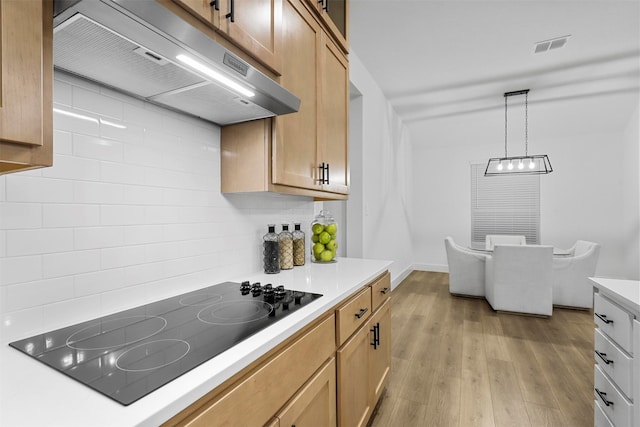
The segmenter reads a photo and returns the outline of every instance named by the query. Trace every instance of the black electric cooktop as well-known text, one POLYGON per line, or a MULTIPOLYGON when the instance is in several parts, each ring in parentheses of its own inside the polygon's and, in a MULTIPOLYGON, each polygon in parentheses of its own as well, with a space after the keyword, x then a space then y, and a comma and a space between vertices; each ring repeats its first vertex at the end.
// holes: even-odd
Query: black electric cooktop
POLYGON ((288 290, 281 286, 226 282, 110 315, 13 342, 9 345, 124 405, 128 405, 299 309, 323 295, 288 290))

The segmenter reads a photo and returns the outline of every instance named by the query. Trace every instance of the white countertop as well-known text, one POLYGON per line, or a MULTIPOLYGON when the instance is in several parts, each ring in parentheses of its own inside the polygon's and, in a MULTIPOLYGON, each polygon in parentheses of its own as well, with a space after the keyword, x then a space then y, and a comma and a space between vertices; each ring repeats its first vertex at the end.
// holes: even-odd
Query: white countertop
POLYGON ((590 278, 599 292, 612 298, 621 305, 632 311, 640 315, 640 281, 634 280, 611 279, 605 278, 590 278))
POLYGON ((392 263, 388 261, 339 258, 337 263, 320 265, 311 263, 276 275, 251 274, 241 278, 229 278, 230 281, 250 280, 283 285, 287 288, 324 294, 320 298, 283 319, 126 407, 6 345, 0 349, 0 427, 44 426, 51 427, 96 426, 154 426, 162 423, 226 380, 325 312, 359 288, 365 285, 386 270, 392 263))

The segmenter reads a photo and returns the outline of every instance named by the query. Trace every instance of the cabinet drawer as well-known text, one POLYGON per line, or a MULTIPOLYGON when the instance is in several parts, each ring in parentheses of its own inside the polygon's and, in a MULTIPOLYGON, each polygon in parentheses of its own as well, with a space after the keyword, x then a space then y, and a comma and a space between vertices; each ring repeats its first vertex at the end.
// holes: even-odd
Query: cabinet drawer
POLYGON ((594 319, 600 330, 608 336, 627 352, 631 354, 633 352, 632 345, 632 315, 627 312, 623 309, 599 294, 597 292, 594 296, 594 319))
POLYGON ((608 338, 598 329, 595 329, 594 338, 595 340, 594 349, 595 347, 594 356, 596 362, 601 368, 618 386, 628 398, 633 399, 632 377, 632 367, 633 359, 625 354, 608 338))
POLYGON ((606 415, 604 411, 601 407, 599 401, 595 401, 594 406, 594 427, 615 427, 611 422, 606 415))
POLYGON ((372 310, 375 311, 389 296, 391 291, 390 278, 390 274, 388 271, 371 285, 372 299, 372 310))
POLYGON ((282 407, 293 395, 335 351, 335 321, 333 315, 320 323, 252 373, 232 386, 230 391, 187 418, 182 426, 197 427, 195 426, 210 427, 217 426, 264 425, 272 420, 278 408, 282 407))
POLYGON ((336 312, 337 316, 336 320, 338 333, 337 340, 338 346, 345 342, 368 318, 371 314, 371 288, 367 287, 352 298, 340 308, 336 312))
POLYGON ((605 375, 598 365, 594 366, 594 398, 598 403, 608 417, 616 427, 631 427, 632 405, 616 388, 605 375))

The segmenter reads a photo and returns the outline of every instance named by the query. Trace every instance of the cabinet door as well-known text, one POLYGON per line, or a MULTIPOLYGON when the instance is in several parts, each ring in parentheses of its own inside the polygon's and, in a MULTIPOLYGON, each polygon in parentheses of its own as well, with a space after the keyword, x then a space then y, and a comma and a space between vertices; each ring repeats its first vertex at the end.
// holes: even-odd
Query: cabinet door
POLYGON ((375 406, 384 388, 390 371, 391 355, 391 349, 390 345, 391 339, 390 297, 371 318, 369 324, 369 329, 372 337, 377 336, 376 346, 369 346, 370 358, 370 382, 373 402, 370 405, 375 406))
POLYGON ((0 173, 36 167, 48 166, 52 165, 52 82, 53 78, 52 57, 52 1, 0 0, 0 173))
POLYGON ((318 81, 318 75, 320 68, 318 63, 321 37, 321 29, 309 11, 297 0, 283 0, 283 51, 288 52, 283 58, 282 76, 281 84, 300 98, 301 104, 298 112, 276 117, 276 133, 273 154, 273 183, 318 190, 322 187, 316 180, 318 176, 317 130, 318 81))
POLYGON ((290 402, 282 411, 278 416, 281 426, 311 427, 316 426, 336 427, 336 367, 335 358, 331 358, 314 376, 290 402))
POLYGON ((186 10, 203 21, 217 28, 219 24, 218 11, 210 4, 210 0, 171 0, 174 2, 182 6, 186 10))
POLYGON ((338 369, 338 425, 345 427, 358 427, 366 425, 369 416, 372 410, 369 383, 369 361, 370 334, 369 329, 365 325, 354 334, 337 353, 338 369))
POLYGON ((281 55, 282 15, 282 0, 219 0, 219 29, 236 44, 276 73, 280 73, 282 61, 281 55))
POLYGON ((325 191, 348 194, 349 179, 348 158, 348 105, 349 88, 348 63, 345 57, 327 35, 323 34, 320 65, 321 69, 320 75, 321 81, 319 125, 319 156, 321 161, 328 165, 329 175, 329 183, 322 186, 325 191))
POLYGON ((324 25, 336 40, 344 53, 348 53, 348 44, 349 36, 348 32, 349 10, 349 0, 307 0, 307 2, 312 8, 318 12, 324 25))

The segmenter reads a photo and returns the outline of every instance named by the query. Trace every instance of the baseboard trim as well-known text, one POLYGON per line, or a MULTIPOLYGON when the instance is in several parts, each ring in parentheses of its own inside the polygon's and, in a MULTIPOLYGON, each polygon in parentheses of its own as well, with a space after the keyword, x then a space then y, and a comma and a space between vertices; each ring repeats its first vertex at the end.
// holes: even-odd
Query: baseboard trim
POLYGON ((414 270, 413 266, 410 266, 405 269, 392 280, 391 285, 392 290, 398 285, 407 277, 408 277, 410 273, 414 270))
POLYGON ((413 270, 422 271, 441 272, 448 273, 448 265, 428 264, 415 263, 411 266, 413 270))

